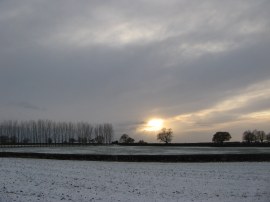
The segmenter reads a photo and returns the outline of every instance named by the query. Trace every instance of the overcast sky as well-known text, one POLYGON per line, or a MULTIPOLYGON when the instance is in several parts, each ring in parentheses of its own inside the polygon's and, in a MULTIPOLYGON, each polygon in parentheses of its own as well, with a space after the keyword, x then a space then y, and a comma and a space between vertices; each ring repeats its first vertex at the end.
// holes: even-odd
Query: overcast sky
POLYGON ((270 0, 229 0, 225 1, 207 0, 167 0, 129 1, 125 0, 111 1, 31 0, 19 1, 0 1, 0 120, 13 119, 19 120, 48 119, 59 121, 85 121, 93 123, 109 122, 113 124, 117 135, 127 132, 137 140, 141 139, 156 142, 155 133, 142 131, 150 118, 164 118, 164 126, 174 130, 174 142, 211 141, 212 135, 217 131, 230 131, 233 140, 241 140, 242 133, 246 130, 260 129, 270 133, 270 0))

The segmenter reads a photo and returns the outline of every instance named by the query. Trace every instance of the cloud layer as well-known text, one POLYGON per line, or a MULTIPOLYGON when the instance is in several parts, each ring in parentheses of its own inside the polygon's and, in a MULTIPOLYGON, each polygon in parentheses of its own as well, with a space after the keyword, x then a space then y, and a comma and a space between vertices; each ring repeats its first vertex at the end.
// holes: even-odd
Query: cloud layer
POLYGON ((100 1, 85 2, 63 1, 52 2, 28 0, 23 2, 19 1, 0 1, 0 119, 32 119, 41 118, 59 120, 102 122, 111 122, 115 124, 116 134, 129 133, 150 141, 155 141, 154 135, 137 133, 138 129, 142 127, 150 117, 164 118, 167 126, 173 128, 175 135, 175 141, 209 141, 216 130, 225 130, 231 132, 235 140, 240 140, 243 130, 260 128, 269 132, 270 106, 269 102, 270 72, 270 29, 270 3, 266 0, 253 1, 249 0, 237 1, 148 1, 111 1, 104 3, 100 1))

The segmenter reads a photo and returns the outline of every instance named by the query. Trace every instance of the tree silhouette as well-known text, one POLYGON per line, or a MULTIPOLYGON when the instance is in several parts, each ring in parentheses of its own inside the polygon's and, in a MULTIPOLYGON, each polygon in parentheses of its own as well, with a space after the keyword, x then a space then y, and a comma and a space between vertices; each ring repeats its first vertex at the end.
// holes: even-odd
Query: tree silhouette
POLYGON ((269 132, 266 136, 266 139, 269 143, 270 141, 270 134, 269 132))
POLYGON ((244 132, 243 135, 243 140, 247 142, 247 143, 251 143, 256 140, 256 135, 255 137, 254 131, 252 132, 249 130, 248 130, 244 132))
POLYGON ((148 143, 143 140, 139 140, 138 143, 139 144, 146 144, 148 143))
POLYGON ((254 134, 256 137, 256 141, 260 141, 262 144, 265 139, 266 139, 266 135, 264 131, 256 131, 256 134, 254 134))
POLYGON ((50 144, 54 143, 55 145, 60 143, 64 144, 77 142, 81 144, 85 144, 94 142, 102 144, 110 144, 113 140, 113 135, 114 133, 112 124, 106 123, 102 124, 98 124, 95 126, 85 122, 72 123, 60 122, 55 122, 48 120, 26 121, 19 122, 10 120, 11 121, 4 121, 0 122, 0 144, 39 144, 41 145, 46 144, 50 144))
POLYGON ((135 140, 127 135, 128 134, 124 134, 120 137, 119 142, 122 143, 126 144, 133 143, 134 143, 135 140))
POLYGON ((173 135, 172 129, 169 129, 163 128, 160 133, 157 134, 157 140, 160 140, 158 141, 163 142, 167 144, 171 142, 172 140, 172 136, 173 138, 172 133, 173 135))
POLYGON ((216 132, 213 136, 212 141, 216 143, 223 144, 224 141, 229 141, 231 139, 231 135, 227 132, 216 132))

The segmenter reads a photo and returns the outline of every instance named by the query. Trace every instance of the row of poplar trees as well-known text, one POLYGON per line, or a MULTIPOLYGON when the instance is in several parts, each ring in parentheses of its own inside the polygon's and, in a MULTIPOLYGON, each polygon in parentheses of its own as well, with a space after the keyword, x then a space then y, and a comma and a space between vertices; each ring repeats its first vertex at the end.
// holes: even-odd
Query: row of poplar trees
POLYGON ((85 144, 90 143, 109 144, 113 141, 113 137, 114 133, 112 124, 107 123, 94 125, 89 123, 83 122, 74 123, 70 122, 56 122, 49 120, 27 121, 11 121, 6 121, 0 122, 0 144, 64 144, 72 144, 76 143, 85 144))

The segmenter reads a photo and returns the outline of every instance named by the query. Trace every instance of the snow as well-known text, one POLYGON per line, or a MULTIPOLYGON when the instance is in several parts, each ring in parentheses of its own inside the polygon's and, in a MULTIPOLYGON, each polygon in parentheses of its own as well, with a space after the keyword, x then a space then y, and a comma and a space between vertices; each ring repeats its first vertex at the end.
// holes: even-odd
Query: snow
POLYGON ((190 147, 172 146, 166 147, 168 146, 120 146, 116 145, 112 146, 77 146, 55 147, 26 147, 4 148, 0 148, 0 152, 23 152, 46 153, 50 153, 73 154, 101 154, 122 155, 170 155, 193 154, 251 154, 255 154, 270 153, 270 147, 190 147))
POLYGON ((0 158, 0 202, 18 201, 22 202, 51 201, 126 201, 182 201, 186 202, 193 201, 207 201, 214 202, 218 201, 225 202, 231 201, 242 202, 254 201, 265 202, 269 201, 270 195, 270 162, 250 163, 157 163, 96 162, 92 161, 66 161, 34 159, 4 158, 0 158))

